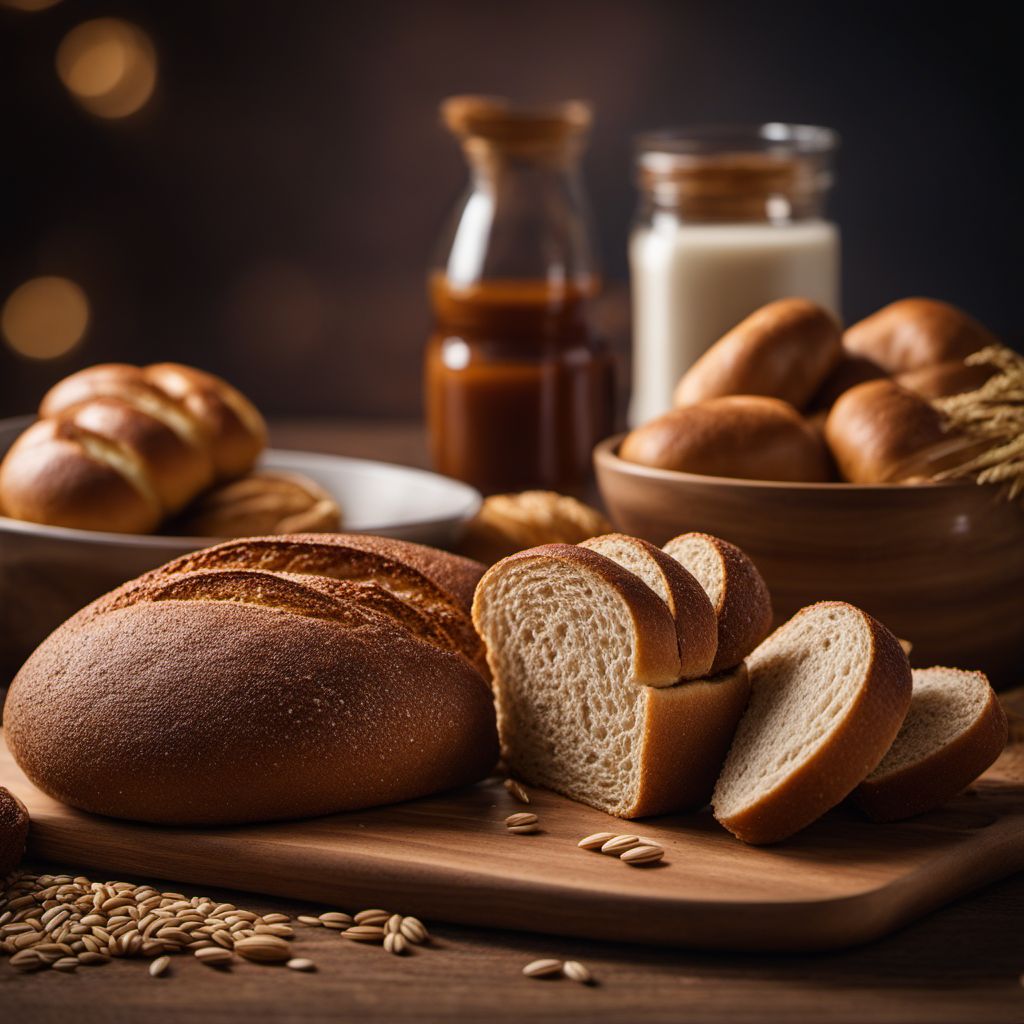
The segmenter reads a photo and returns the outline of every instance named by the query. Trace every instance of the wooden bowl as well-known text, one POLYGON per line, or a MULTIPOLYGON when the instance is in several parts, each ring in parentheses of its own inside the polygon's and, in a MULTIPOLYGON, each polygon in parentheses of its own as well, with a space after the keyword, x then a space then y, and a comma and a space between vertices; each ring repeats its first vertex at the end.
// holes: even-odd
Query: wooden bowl
POLYGON ((863 608, 912 645, 911 663, 918 666, 943 665, 985 670, 995 686, 1018 685, 1024 677, 1024 509, 1000 497, 994 488, 968 483, 876 486, 778 483, 696 475, 641 466, 618 458, 622 434, 601 442, 593 452, 598 484, 610 516, 620 530, 660 544, 682 532, 697 531, 718 535, 742 547, 758 565, 771 590, 777 623, 807 604, 822 599, 842 599, 863 608))

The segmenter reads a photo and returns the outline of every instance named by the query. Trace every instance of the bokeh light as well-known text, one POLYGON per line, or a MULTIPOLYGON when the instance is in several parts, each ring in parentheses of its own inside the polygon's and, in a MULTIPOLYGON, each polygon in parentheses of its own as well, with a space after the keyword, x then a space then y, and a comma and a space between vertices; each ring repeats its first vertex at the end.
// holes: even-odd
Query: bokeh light
POLYGON ((148 35, 135 25, 119 19, 102 18, 85 22, 70 31, 60 43, 56 58, 57 72, 62 82, 75 99, 89 112, 104 118, 119 118, 129 116, 143 107, 153 94, 157 78, 157 63, 155 49, 148 35))
POLYGON ((44 10, 57 4, 61 0, 0 0, 0 7, 4 7, 27 12, 36 12, 44 10))
POLYGON ((63 277, 45 276, 31 279, 15 289, 7 299, 0 314, 0 329, 10 347, 20 354, 35 359, 52 359, 67 353, 82 340, 89 322, 89 305, 84 292, 76 283, 63 277))

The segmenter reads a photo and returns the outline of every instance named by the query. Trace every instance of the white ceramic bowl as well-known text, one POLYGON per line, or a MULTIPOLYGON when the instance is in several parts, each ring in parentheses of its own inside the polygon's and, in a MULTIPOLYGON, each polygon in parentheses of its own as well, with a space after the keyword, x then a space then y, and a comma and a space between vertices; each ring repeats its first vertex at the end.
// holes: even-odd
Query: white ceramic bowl
MULTIPOLYGON (((0 687, 8 681, 25 657, 49 632, 85 603, 129 579, 184 553, 217 543, 213 538, 108 533, 47 526, 0 517, 0 687)), ((316 481, 337 500, 343 511, 343 530, 393 537, 443 547, 455 543, 465 523, 480 509, 481 495, 469 485, 426 471, 363 459, 269 449, 261 460, 260 467, 300 473, 316 481)), ((0 457, 31 421, 31 417, 0 420, 0 457)))

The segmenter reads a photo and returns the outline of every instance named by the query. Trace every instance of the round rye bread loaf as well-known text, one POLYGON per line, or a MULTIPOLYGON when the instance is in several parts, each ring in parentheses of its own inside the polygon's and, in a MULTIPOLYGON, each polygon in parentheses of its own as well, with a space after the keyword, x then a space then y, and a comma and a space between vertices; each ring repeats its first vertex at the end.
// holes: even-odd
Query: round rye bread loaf
POLYGON ((484 567, 430 548, 375 538, 317 535, 249 539, 220 546, 171 563, 97 600, 56 630, 31 656, 12 683, 4 718, 9 748, 28 777, 47 794, 81 809, 117 817, 169 824, 225 824, 321 815, 403 800, 470 783, 489 773, 497 758, 497 734, 490 688, 463 642, 471 581, 484 567))

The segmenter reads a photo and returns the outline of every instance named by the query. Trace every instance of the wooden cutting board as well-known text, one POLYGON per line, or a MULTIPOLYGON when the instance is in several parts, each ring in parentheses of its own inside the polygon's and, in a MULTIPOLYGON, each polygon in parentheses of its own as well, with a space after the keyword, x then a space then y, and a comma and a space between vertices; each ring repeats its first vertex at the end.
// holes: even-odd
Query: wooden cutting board
POLYGON ((296 898, 348 910, 377 905, 432 920, 603 939, 733 950, 823 950, 875 939, 983 884, 1024 868, 1024 743, 1011 747, 973 789, 941 809, 897 825, 872 825, 851 809, 839 808, 789 842, 771 848, 746 847, 719 827, 707 812, 631 825, 544 791, 533 790, 530 809, 538 813, 544 831, 533 835, 512 835, 502 824, 506 815, 522 809, 494 779, 467 790, 390 807, 290 823, 217 829, 169 828, 126 823, 79 813, 50 799, 27 782, 4 745, 0 743, 0 782, 24 800, 33 816, 30 855, 73 868, 92 868, 104 878, 156 877, 296 898), (657 840, 668 851, 661 865, 633 868, 609 856, 578 850, 576 841, 596 831, 636 832, 657 840))

